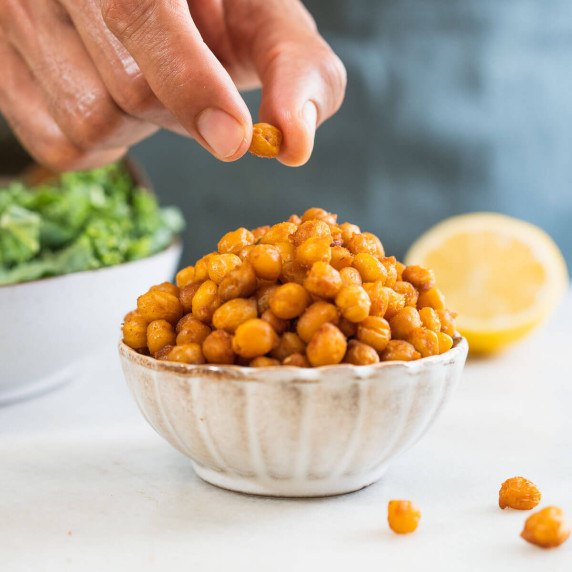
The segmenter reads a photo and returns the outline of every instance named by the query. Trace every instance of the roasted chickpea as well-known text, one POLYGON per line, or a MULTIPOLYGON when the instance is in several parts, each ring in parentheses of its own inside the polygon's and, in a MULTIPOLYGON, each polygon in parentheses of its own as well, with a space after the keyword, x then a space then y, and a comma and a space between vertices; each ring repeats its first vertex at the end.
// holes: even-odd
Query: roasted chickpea
POLYGON ((194 281, 199 282, 203 282, 209 278, 208 267, 208 262, 210 258, 214 255, 218 256, 218 253, 209 253, 197 261, 195 265, 195 277, 194 281))
POLYGON ((282 263, 283 264, 294 261, 296 256, 296 247, 290 242, 279 242, 274 245, 278 250, 280 254, 282 263))
POLYGON ((324 262, 315 262, 312 266, 308 275, 304 282, 304 286, 308 292, 320 297, 330 299, 335 297, 341 289, 342 285, 340 274, 335 268, 324 262))
POLYGON ((148 291, 160 291, 169 293, 177 297, 179 296, 179 287, 169 282, 163 282, 163 283, 151 287, 148 291))
POLYGON ((570 537, 571 529, 562 510, 558 507, 554 506, 549 506, 532 514, 526 521, 521 536, 526 541, 544 548, 553 548, 559 546, 570 537))
POLYGON ((384 265, 374 256, 367 253, 358 253, 354 258, 352 266, 358 270, 364 282, 375 282, 380 281, 384 283, 387 277, 387 272, 384 265))
POLYGON ((411 501, 401 500, 391 500, 388 504, 388 522, 391 529, 398 534, 406 534, 414 532, 417 528, 421 515, 419 508, 416 504, 411 501))
POLYGON ((281 362, 273 358, 265 356, 260 356, 255 358, 250 362, 249 367, 263 367, 280 366, 281 362))
POLYGON ((363 281, 361 275, 357 269, 352 267, 345 267, 340 270, 340 277, 342 281, 342 287, 353 285, 361 286, 363 281))
POLYGON ((378 239, 369 233, 362 233, 358 234, 354 234, 349 240, 346 245, 350 252, 356 255, 360 253, 366 253, 374 256, 378 255, 378 249, 380 244, 378 239))
POLYGON ((194 296, 202 284, 198 282, 194 282, 181 288, 179 295, 179 300, 182 306, 184 313, 188 313, 192 311, 192 300, 194 296))
POLYGON ((426 307, 430 307, 436 310, 445 309, 445 299, 441 291, 438 288, 434 287, 420 294, 418 300, 417 305, 418 309, 426 307))
POLYGON ((202 348, 205 357, 208 362, 218 364, 233 364, 235 360, 236 355, 233 349, 233 338, 229 333, 223 330, 215 330, 204 340, 202 348))
POLYGON ((398 261, 396 261, 395 268, 396 268, 397 276, 397 281, 403 281, 403 273, 405 269, 406 268, 404 264, 398 261))
POLYGON ((262 286, 256 290, 255 298, 257 302, 258 313, 260 316, 266 311, 270 308, 270 299, 273 294, 277 291, 280 286, 276 284, 272 285, 266 285, 262 286))
POLYGON ((265 225, 265 226, 258 227, 254 229, 251 231, 253 235, 255 243, 260 239, 269 231, 271 227, 269 225, 265 225))
POLYGON ((347 222, 340 225, 340 227, 342 234, 343 245, 347 247, 350 240, 354 234, 362 234, 359 226, 347 222))
POLYGON ((337 325, 340 330, 348 339, 356 336, 357 332, 358 324, 350 321, 343 317, 340 317, 339 321, 337 325))
POLYGON ((301 219, 298 215, 294 214, 293 214, 289 217, 288 221, 297 225, 301 224, 302 220, 301 219))
POLYGON ((212 317, 212 323, 215 329, 224 330, 233 334, 240 324, 248 320, 258 317, 257 306, 256 300, 252 298, 247 299, 243 298, 236 298, 226 302, 216 309, 212 317))
POLYGON ((192 300, 192 315, 203 322, 207 323, 211 322, 215 310, 221 305, 221 301, 218 295, 217 286, 215 282, 210 280, 207 280, 200 286, 192 300))
POLYGON ((330 224, 330 228, 332 239, 331 246, 334 247, 334 246, 341 247, 343 246, 342 230, 340 226, 334 224, 330 224))
POLYGON ((390 340, 380 356, 382 361, 413 361, 421 358, 421 356, 410 343, 402 340, 390 340))
POLYGON ((236 267, 225 276, 219 285, 218 290, 218 295, 222 301, 227 301, 231 299, 241 297, 245 298, 251 296, 256 291, 257 285, 256 275, 253 266, 248 262, 243 262, 240 266, 236 267))
POLYGON ((181 363, 192 364, 204 364, 205 360, 200 345, 193 343, 188 343, 190 344, 178 345, 173 347, 167 356, 167 360, 181 363))
POLYGON ((328 212, 320 208, 314 207, 305 211, 301 218, 301 222, 304 222, 317 219, 317 220, 321 220, 329 224, 335 225, 337 221, 337 215, 328 212))
POLYGON ((239 257, 243 262, 248 260, 250 254, 254 248, 255 245, 247 245, 249 246, 245 246, 243 249, 242 248, 238 254, 239 257))
POLYGON ((310 296, 304 287, 295 283, 287 283, 280 286, 272 295, 269 301, 272 312, 278 317, 284 319, 291 319, 300 316, 310 303, 310 296))
POLYGON ((217 247, 220 254, 224 254, 229 253, 238 255, 240 251, 246 247, 246 246, 254 244, 255 240, 252 232, 245 228, 241 227, 234 231, 225 234, 218 243, 217 247))
POLYGON ((176 275, 176 283, 179 288, 182 288, 187 285, 195 281, 195 270, 194 266, 189 266, 179 271, 176 275))
POLYGON ((299 336, 304 342, 308 343, 314 334, 324 323, 329 322, 336 325, 339 320, 339 309, 333 304, 323 301, 318 301, 308 307, 298 320, 296 330, 299 336))
POLYGON ((450 310, 444 309, 438 309, 437 312, 441 325, 441 331, 451 337, 454 337, 456 330, 456 321, 457 313, 450 310))
POLYGON ((290 324, 289 320, 286 320, 276 317, 270 309, 267 309, 260 317, 271 325, 277 334, 281 334, 285 332, 289 328, 290 324))
POLYGON ((291 236, 297 231, 298 227, 295 223, 283 222, 272 226, 260 239, 260 244, 275 244, 281 242, 289 242, 291 236))
POLYGON ((311 238, 318 238, 329 239, 331 244, 331 232, 330 227, 326 222, 319 220, 310 220, 305 222, 304 222, 296 228, 295 232, 291 235, 291 240, 296 247, 300 246, 304 242, 311 238))
POLYGON ((206 338, 211 332, 211 328, 207 325, 200 321, 190 314, 188 314, 177 323, 177 330, 176 345, 180 345, 192 343, 202 344, 206 338), (181 323, 186 317, 191 319, 186 320, 182 328, 178 329, 181 323))
POLYGON ((439 354, 443 354, 451 349, 453 345, 453 341, 452 337, 451 337, 446 334, 442 332, 435 332, 438 338, 439 344, 439 354))
POLYGON ((384 318, 372 316, 371 315, 358 324, 357 335, 358 340, 372 347, 377 351, 380 352, 384 350, 391 338, 391 332, 389 324, 384 318))
POLYGON ((296 260, 292 260, 294 261, 284 263, 282 267, 282 272, 280 276, 281 283, 294 282, 298 284, 303 284, 305 280, 308 273, 308 268, 300 263, 296 260))
POLYGON ((296 353, 305 353, 306 345, 296 333, 288 331, 287 330, 279 339, 278 345, 272 350, 271 355, 272 357, 282 361, 291 354, 296 353))
POLYGON ((296 259, 302 266, 311 266, 316 262, 320 262, 329 263, 331 258, 331 251, 330 246, 331 240, 328 238, 310 238, 296 248, 296 259))
POLYGON ((424 292, 435 286, 435 276, 432 270, 416 265, 410 265, 405 268, 402 275, 404 280, 411 283, 419 292, 424 292))
POLYGON ((232 347, 235 353, 245 358, 253 358, 267 354, 278 345, 279 341, 277 334, 268 322, 257 318, 246 321, 239 326, 232 341, 232 347))
POLYGON ((375 251, 374 255, 380 258, 385 257, 385 252, 382 244, 378 236, 372 233, 368 232, 364 232, 363 235, 372 242, 375 246, 375 251))
POLYGON ((310 364, 314 367, 337 364, 342 361, 346 353, 347 345, 347 341, 345 336, 337 327, 330 323, 324 323, 313 335, 306 349, 306 354, 310 364))
POLYGON ((175 345, 176 339, 175 331, 172 325, 168 321, 160 319, 150 322, 147 328, 147 346, 151 354, 154 354, 167 345, 175 345))
POLYGON ((275 280, 279 277, 282 270, 282 261, 280 251, 275 246, 267 244, 259 244, 253 248, 249 256, 248 260, 254 269, 257 277, 266 280, 275 280))
POLYGON ((383 287, 387 293, 388 297, 388 304, 384 316, 388 320, 392 318, 400 311, 405 308, 406 304, 405 298, 403 295, 396 292, 391 288, 387 287, 383 287))
POLYGON ((407 341, 420 353, 421 357, 427 357, 439 354, 439 339, 437 335, 434 331, 421 327, 413 329, 409 335, 407 341))
POLYGON ((138 297, 137 304, 138 310, 143 317, 149 322, 156 320, 165 320, 174 324, 183 316, 183 308, 177 297, 169 293, 161 291, 150 291, 138 297))
POLYGON ((295 367, 299 367, 308 368, 312 366, 305 355, 301 353, 293 353, 287 357, 282 361, 282 365, 295 367))
POLYGON ((158 360, 167 361, 170 353, 174 346, 172 345, 166 345, 161 349, 153 354, 154 359, 158 360))
POLYGON ((207 266, 209 277, 215 284, 219 285, 227 274, 236 268, 242 265, 242 261, 239 256, 232 254, 223 254, 211 256, 207 262, 207 266))
POLYGON ((403 295, 405 299, 405 304, 408 306, 416 307, 417 302, 419 294, 413 285, 408 282, 398 280, 393 287, 394 291, 398 293, 403 295))
POLYGON ((331 254, 331 258, 330 263, 336 270, 340 271, 344 268, 352 266, 353 262, 353 255, 345 248, 341 246, 333 246, 330 250, 331 254))
POLYGON ((123 342, 130 347, 137 350, 144 348, 147 344, 147 332, 148 322, 139 311, 129 312, 124 320, 123 329, 123 342))
POLYGON ((267 123, 258 123, 253 125, 253 131, 251 143, 248 151, 255 156, 266 158, 273 158, 278 155, 282 141, 282 132, 276 127, 267 123))
POLYGON ((360 322, 366 318, 369 314, 371 303, 369 297, 364 289, 360 286, 355 285, 352 285, 341 288, 335 299, 335 303, 341 310, 343 317, 352 322, 360 322))
POLYGON ((374 348, 365 343, 356 340, 352 340, 348 343, 348 347, 344 362, 355 365, 368 365, 378 363, 380 360, 378 353, 374 348))
POLYGON ((385 317, 386 312, 389 305, 390 289, 383 286, 382 280, 377 282, 371 282, 363 284, 363 287, 369 297, 371 302, 370 311, 371 316, 385 317))
POLYGON ((389 321, 391 329, 392 337, 396 339, 406 340, 410 334, 414 329, 422 327, 422 323, 418 311, 414 308, 407 306, 401 310, 393 317, 389 321))
POLYGON ((441 331, 441 325, 439 317, 436 311, 429 307, 425 307, 419 310, 419 315, 421 320, 424 327, 437 333, 441 331))

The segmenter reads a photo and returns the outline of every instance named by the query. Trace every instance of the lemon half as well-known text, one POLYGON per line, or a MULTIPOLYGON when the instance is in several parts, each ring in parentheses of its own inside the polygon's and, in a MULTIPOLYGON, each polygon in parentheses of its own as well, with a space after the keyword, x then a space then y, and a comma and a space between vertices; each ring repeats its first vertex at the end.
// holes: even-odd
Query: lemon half
POLYGON ((523 337, 549 316, 561 300, 568 287, 568 275, 564 258, 554 241, 541 229, 527 222, 496 213, 473 213, 446 219, 423 234, 412 246, 406 255, 405 264, 419 264, 434 270, 438 286, 446 296, 448 306, 459 313, 457 325, 459 332, 467 338, 472 353, 489 353, 497 351, 523 337))

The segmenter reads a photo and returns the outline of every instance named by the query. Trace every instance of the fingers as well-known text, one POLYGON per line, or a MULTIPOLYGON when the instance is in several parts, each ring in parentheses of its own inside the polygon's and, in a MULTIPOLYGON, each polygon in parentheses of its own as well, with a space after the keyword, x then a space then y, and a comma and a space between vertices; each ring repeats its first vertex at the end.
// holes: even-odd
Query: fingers
POLYGON ((36 161, 55 171, 78 170, 102 166, 122 157, 127 152, 125 148, 113 149, 101 151, 87 151, 74 144, 67 138, 49 113, 41 91, 34 78, 19 55, 5 40, 0 33, 0 61, 2 61, 2 81, 0 85, 0 109, 17 136, 36 161))
POLYGON ((156 96, 197 141, 221 160, 235 160, 247 151, 251 139, 252 123, 249 112, 227 72, 203 41, 191 18, 186 0, 102 0, 102 14, 106 24, 134 58, 156 96))
POLYGON ((235 45, 241 45, 252 59, 262 82, 262 99, 258 119, 278 126, 284 134, 282 147, 278 159, 283 163, 290 166, 302 165, 308 160, 312 152, 316 128, 338 110, 343 100, 346 84, 346 73, 343 64, 317 32, 314 22, 301 3, 297 0, 225 0, 226 19, 235 45))
POLYGON ((64 134, 77 146, 84 149, 99 149, 114 148, 132 145, 155 131, 156 127, 131 117, 120 110, 110 96, 73 26, 60 6, 49 0, 36 0, 31 8, 26 11, 26 2, 14 3, 17 7, 9 26, 4 28, 7 37, 18 51, 35 77, 49 111, 64 134))

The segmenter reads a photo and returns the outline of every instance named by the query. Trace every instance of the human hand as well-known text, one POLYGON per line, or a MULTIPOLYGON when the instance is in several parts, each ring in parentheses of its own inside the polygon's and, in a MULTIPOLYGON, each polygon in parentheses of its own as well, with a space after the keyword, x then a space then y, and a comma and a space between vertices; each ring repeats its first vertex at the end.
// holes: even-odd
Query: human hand
POLYGON ((278 159, 291 167, 306 163, 312 151, 316 127, 338 110, 344 95, 346 78, 344 66, 317 32, 314 21, 299 0, 2 0, 0 7, 0 58, 3 78, 0 84, 0 109, 22 143, 36 160, 55 170, 71 170, 97 167, 122 157, 128 148, 162 127, 192 137, 216 157, 227 162, 238 159, 248 150, 252 133, 252 118, 238 90, 262 86, 262 98, 258 119, 278 126, 285 136, 278 159))

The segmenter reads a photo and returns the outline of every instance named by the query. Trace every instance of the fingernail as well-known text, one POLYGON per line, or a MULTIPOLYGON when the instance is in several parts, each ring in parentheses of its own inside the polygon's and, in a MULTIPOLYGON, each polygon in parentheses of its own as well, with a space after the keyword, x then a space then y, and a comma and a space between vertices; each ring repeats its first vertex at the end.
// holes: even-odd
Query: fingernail
POLYGON ((197 128, 200 134, 217 155, 222 158, 228 158, 235 154, 245 138, 245 132, 243 126, 235 119, 230 115, 220 109, 208 108, 199 115, 197 122, 197 128))
POLYGON ((307 101, 304 105, 302 111, 303 118, 310 128, 315 130, 317 126, 317 109, 315 104, 311 101, 307 101))

